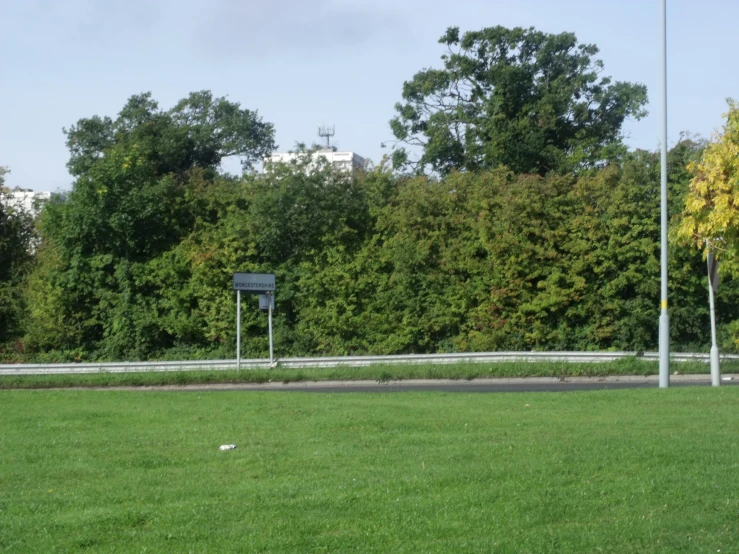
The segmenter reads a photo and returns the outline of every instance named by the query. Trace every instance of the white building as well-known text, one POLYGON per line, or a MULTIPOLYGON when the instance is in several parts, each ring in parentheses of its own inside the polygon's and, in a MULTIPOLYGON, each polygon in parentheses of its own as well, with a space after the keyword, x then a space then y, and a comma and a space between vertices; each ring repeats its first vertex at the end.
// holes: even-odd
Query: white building
POLYGON ((52 192, 39 191, 35 192, 29 189, 18 189, 5 189, 0 192, 0 201, 5 206, 17 211, 22 211, 37 216, 40 212, 44 204, 52 198, 52 192))
POLYGON ((296 152, 274 153, 265 159, 265 171, 269 164, 284 163, 296 163, 306 156, 310 156, 311 160, 308 167, 313 169, 319 159, 324 159, 338 169, 343 171, 350 172, 365 167, 366 162, 364 158, 353 152, 342 152, 336 151, 332 148, 324 148, 310 152, 296 152))

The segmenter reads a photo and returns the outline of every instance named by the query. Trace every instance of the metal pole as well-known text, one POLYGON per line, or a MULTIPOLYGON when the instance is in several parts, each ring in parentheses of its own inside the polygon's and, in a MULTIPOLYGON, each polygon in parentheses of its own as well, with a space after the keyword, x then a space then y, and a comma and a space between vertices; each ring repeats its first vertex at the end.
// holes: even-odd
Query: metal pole
POLYGON ((236 325, 237 333, 236 348, 237 370, 240 370, 240 363, 241 351, 240 347, 241 329, 241 290, 237 290, 237 306, 236 325))
POLYGON ((711 281, 711 265, 710 254, 707 261, 708 263, 708 282, 709 294, 710 316, 711 331, 712 345, 710 351, 710 362, 712 386, 720 386, 720 376, 719 353, 716 336, 715 310, 714 291, 713 285, 711 281))
POLYGON ((268 316, 269 338, 269 348, 270 366, 272 366, 274 362, 273 347, 273 339, 272 316, 272 296, 270 293, 269 298, 268 316))
POLYGON ((661 310, 659 321, 659 388, 669 388, 669 336, 670 332, 669 325, 668 305, 667 230, 668 219, 667 208, 667 40, 666 17, 666 0, 661 0, 662 48, 662 101, 663 105, 662 118, 661 165, 661 302, 660 306, 661 310))

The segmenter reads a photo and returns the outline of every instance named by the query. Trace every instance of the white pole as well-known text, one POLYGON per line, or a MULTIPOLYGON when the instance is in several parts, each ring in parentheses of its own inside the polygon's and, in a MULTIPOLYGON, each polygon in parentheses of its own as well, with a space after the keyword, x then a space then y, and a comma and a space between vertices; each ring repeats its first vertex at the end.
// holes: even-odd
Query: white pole
POLYGON ((270 366, 272 366, 274 362, 273 347, 273 340, 272 317, 272 296, 270 293, 269 297, 268 314, 269 340, 269 348, 270 366))
POLYGON ((714 290, 711 280, 711 267, 710 254, 708 257, 708 282, 709 294, 710 316, 711 331, 712 345, 710 351, 710 362, 712 386, 720 386, 720 376, 719 353, 716 335, 715 312, 714 290))
POLYGON ((668 217, 667 210, 667 40, 666 17, 666 0, 661 0, 662 46, 662 132, 661 151, 661 302, 660 306, 661 312, 659 320, 659 388, 669 388, 669 339, 670 331, 669 326, 668 303, 667 232, 668 217))
POLYGON ((236 348, 237 370, 240 370, 240 363, 241 351, 240 347, 241 329, 241 290, 237 290, 237 308, 236 323, 237 335, 236 348))

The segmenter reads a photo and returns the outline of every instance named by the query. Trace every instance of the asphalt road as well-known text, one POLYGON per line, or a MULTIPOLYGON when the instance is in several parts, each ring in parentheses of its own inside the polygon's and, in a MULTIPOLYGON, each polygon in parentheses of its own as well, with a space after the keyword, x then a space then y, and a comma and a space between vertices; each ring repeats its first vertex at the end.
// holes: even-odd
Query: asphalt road
MULTIPOLYGON (((512 384, 478 383, 466 382, 468 383, 438 384, 410 384, 400 385, 392 384, 364 386, 354 386, 350 385, 313 387, 301 389, 296 388, 288 389, 293 391, 300 390, 306 392, 339 393, 357 392, 374 393, 389 393, 415 391, 429 391, 487 393, 518 392, 554 392, 649 388, 658 388, 656 384, 645 382, 593 383, 552 383, 544 384, 528 383, 512 384)), ((710 386, 710 382, 702 383, 695 383, 683 382, 670 385, 680 387, 691 386, 710 386)), ((732 382, 733 386, 737 382, 732 382)))
MULTIPOLYGON (((148 387, 108 387, 104 389, 147 391, 147 390, 172 391, 271 391, 329 393, 394 393, 414 391, 427 391, 477 393, 525 392, 558 392, 650 388, 658 388, 658 380, 656 376, 646 377, 622 376, 618 377, 571 378, 564 380, 553 378, 508 378, 463 380, 408 380, 379 383, 375 381, 341 381, 246 384, 221 384, 148 387)), ((681 375, 671 377, 670 387, 700 386, 705 387, 710 386, 710 377, 706 375, 681 375)), ((724 376, 721 386, 739 386, 739 375, 724 376)))

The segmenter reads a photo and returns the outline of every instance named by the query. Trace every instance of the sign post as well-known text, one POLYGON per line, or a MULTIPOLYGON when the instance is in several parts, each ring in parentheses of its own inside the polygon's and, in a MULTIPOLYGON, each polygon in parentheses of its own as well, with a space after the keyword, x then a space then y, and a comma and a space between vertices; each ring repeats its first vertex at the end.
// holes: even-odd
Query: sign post
POLYGON ((710 243, 708 244, 709 250, 707 260, 708 269, 709 293, 710 319, 712 345, 710 351, 710 363, 712 387, 720 386, 720 375, 719 352, 717 344, 715 314, 715 303, 714 296, 718 289, 719 282, 718 269, 718 263, 715 257, 714 251, 710 249, 710 243))
POLYGON ((273 346, 272 316, 274 305, 274 294, 270 292, 259 296, 259 308, 264 311, 268 311, 269 344, 270 360, 270 366, 274 365, 273 346))
POLYGON ((269 347, 270 366, 273 366, 274 362, 273 343, 272 315, 273 311, 273 295, 269 294, 268 318, 269 347))
POLYGON ((260 295, 260 309, 264 309, 268 310, 269 345, 269 354, 270 366, 274 365, 273 337, 272 324, 272 314, 274 307, 274 293, 276 289, 276 280, 274 274, 238 273, 233 273, 233 288, 237 293, 237 347, 236 360, 237 370, 240 370, 241 344, 241 292, 260 295))
POLYGON ((241 348, 240 344, 241 334, 241 330, 240 326, 241 322, 241 290, 237 290, 237 303, 236 330, 237 328, 236 347, 237 371, 240 370, 240 366, 241 348))

